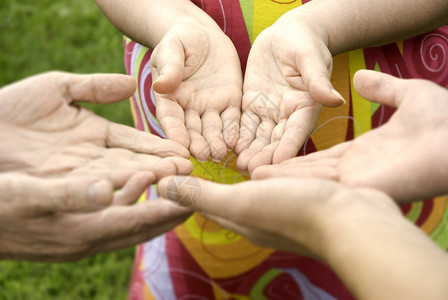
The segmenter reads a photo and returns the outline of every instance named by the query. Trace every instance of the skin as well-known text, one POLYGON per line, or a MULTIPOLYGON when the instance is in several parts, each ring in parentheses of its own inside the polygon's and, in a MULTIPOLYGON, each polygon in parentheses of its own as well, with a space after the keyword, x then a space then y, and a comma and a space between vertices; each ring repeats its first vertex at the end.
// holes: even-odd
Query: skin
POLYGON ((58 72, 51 72, 31 77, 0 89, 0 133, 2 141, 0 148, 0 259, 12 259, 46 261, 71 261, 95 254, 138 244, 170 229, 188 217, 190 211, 159 200, 132 205, 149 186, 161 177, 172 174, 188 174, 192 168, 187 149, 173 141, 165 140, 123 125, 115 124, 97 116, 85 109, 75 105, 76 100, 104 104, 116 102, 130 96, 135 91, 135 80, 129 76, 114 74, 81 75, 58 72))
POLYGON ((133 175, 123 188, 114 192, 111 182, 89 178, 65 178, 59 179, 43 178, 15 173, 1 173, 0 178, 0 201, 2 209, 0 211, 0 259, 65 262, 77 260, 97 253, 110 251, 131 246, 148 240, 170 229, 188 217, 189 211, 166 202, 158 200, 131 205, 154 179, 151 173, 144 172, 133 175))
POLYGON ((252 171, 258 166, 279 163, 296 155, 306 138, 313 130, 321 105, 333 107, 346 102, 333 87, 330 81, 332 69, 332 57, 343 52, 363 47, 376 46, 400 40, 438 28, 448 22, 448 2, 444 0, 431 1, 415 0, 411 4, 406 0, 391 1, 347 0, 338 1, 326 0, 314 0, 286 13, 257 37, 250 52, 244 82, 240 139, 237 144, 236 151, 239 155, 237 164, 240 169, 252 171), (271 110, 259 109, 260 101, 253 101, 260 93, 271 104, 271 110))
MULTIPOLYGON (((315 179, 276 178, 260 181, 249 181, 233 185, 222 185, 198 179, 200 193, 192 200, 188 185, 181 185, 172 191, 172 177, 159 181, 158 192, 163 197, 169 197, 173 202, 196 210, 222 226, 238 233, 258 244, 300 254, 310 255, 325 261, 329 264, 357 299, 444 299, 448 290, 446 283, 448 276, 448 259, 445 253, 421 231, 403 217, 393 200, 381 192, 370 189, 353 189, 334 182, 315 179), (431 280, 427 280, 430 273, 431 280)), ((180 177, 178 182, 185 182, 180 177)))
POLYGON ((364 134, 354 140, 306 156, 289 159, 279 165, 261 166, 252 173, 252 179, 259 179, 277 177, 315 177, 334 180, 353 187, 368 187, 382 190, 399 202, 407 202, 430 198, 444 193, 448 188, 448 158, 446 151, 448 136, 448 90, 429 81, 419 80, 403 80, 381 73, 363 70, 356 73, 354 79, 354 85, 359 94, 370 101, 396 107, 397 111, 385 125, 364 134))
POLYGON ((122 32, 136 41, 154 50, 151 57, 154 96, 157 109, 157 118, 166 136, 188 148, 193 156, 202 162, 211 159, 219 161, 226 155, 228 149, 233 150, 238 139, 242 92, 242 75, 238 55, 231 41, 208 15, 189 1, 183 0, 167 1, 147 0, 134 1, 132 5, 122 0, 107 1, 103 0, 95 1, 112 23, 122 32))
POLYGON ((5 142, 0 147, 0 172, 11 171, 46 177, 86 176, 109 180, 116 187, 122 186, 133 174, 143 171, 152 173, 154 179, 169 175, 190 173, 193 166, 187 159, 189 155, 187 149, 172 141, 165 140, 129 127, 107 121, 88 110, 74 105, 78 100, 102 104, 117 102, 130 96, 135 91, 135 80, 127 75, 109 74, 82 75, 57 72, 50 72, 28 78, 0 89, 0 136, 5 142))

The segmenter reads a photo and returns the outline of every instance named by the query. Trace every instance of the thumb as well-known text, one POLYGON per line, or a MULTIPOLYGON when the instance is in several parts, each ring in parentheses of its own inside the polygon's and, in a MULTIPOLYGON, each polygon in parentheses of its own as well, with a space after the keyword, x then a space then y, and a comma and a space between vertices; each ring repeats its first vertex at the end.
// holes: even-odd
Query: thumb
POLYGON ((161 94, 165 94, 173 92, 180 84, 183 78, 185 61, 185 53, 181 42, 174 36, 166 36, 156 47, 151 57, 151 67, 153 74, 153 78, 154 82, 152 87, 154 91, 161 94))
POLYGON ((361 96, 370 101, 383 104, 394 107, 400 106, 403 98, 399 96, 406 90, 405 80, 394 77, 390 75, 379 72, 368 70, 361 70, 356 72, 353 79, 353 83, 356 90, 361 96))
POLYGON ((0 177, 0 190, 4 192, 0 200, 3 206, 11 206, 16 213, 29 216, 36 216, 49 213, 60 212, 82 212, 99 210, 110 204, 113 197, 113 187, 111 183, 105 180, 100 180, 81 178, 68 178, 58 179, 40 178, 14 174, 0 177))
POLYGON ((330 52, 328 50, 320 55, 313 54, 305 55, 306 59, 298 63, 299 71, 301 73, 304 82, 314 100, 323 105, 329 107, 336 107, 346 103, 346 101, 340 93, 335 90, 330 81, 332 65, 332 58, 330 52))

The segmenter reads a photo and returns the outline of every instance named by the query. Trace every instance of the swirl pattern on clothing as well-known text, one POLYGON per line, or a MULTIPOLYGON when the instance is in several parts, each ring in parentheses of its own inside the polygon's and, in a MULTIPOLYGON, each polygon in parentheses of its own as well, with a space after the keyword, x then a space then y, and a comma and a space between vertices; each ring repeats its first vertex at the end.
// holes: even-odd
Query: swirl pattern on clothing
MULTIPOLYGON (((349 299, 353 298, 335 274, 323 263, 310 258, 256 246, 240 236, 224 229, 196 213, 183 224, 145 244, 138 246, 130 290, 129 299, 349 299)), ((348 101, 347 105, 336 108, 323 108, 315 130, 306 141, 298 155, 303 155, 328 148, 341 142, 352 139, 385 123, 394 112, 392 108, 367 101, 359 96, 351 84, 355 72, 360 69, 373 69, 404 78, 422 78, 431 80, 448 88, 448 26, 434 31, 405 41, 376 48, 362 49, 339 55, 334 58, 332 84, 348 101)), ((211 16, 235 44, 244 71, 251 43, 261 31, 275 22, 282 14, 302 4, 301 1, 233 0, 194 0, 195 4, 211 16)), ((130 40, 125 38, 125 61, 127 73, 137 78, 138 89, 131 101, 134 118, 137 128, 165 138, 155 116, 156 109, 151 88, 152 79, 149 61, 151 54, 150 50, 130 40)), ((447 196, 402 206, 403 213, 429 235, 444 249, 448 249, 448 236, 447 221, 448 217, 447 196)), ((191 158, 194 165, 193 175, 218 182, 230 184, 249 179, 247 174, 239 172, 236 166, 236 155, 230 151, 226 158, 220 163, 210 161, 202 163, 191 158)), ((152 187, 142 197, 142 201, 150 201, 155 192, 152 187)))

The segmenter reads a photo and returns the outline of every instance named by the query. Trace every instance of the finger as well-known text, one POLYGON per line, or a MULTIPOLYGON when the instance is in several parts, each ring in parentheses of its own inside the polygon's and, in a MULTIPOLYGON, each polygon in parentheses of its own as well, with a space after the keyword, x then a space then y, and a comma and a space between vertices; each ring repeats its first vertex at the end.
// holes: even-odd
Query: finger
POLYGON ((186 123, 186 127, 190 136, 191 143, 190 146, 190 151, 193 156, 197 159, 202 162, 207 161, 210 155, 210 151, 209 146, 202 135, 202 122, 200 117, 198 111, 189 109, 185 113, 186 123))
MULTIPOLYGON (((162 179, 157 186, 158 193, 161 197, 169 199, 175 203, 204 213, 227 219, 245 226, 250 226, 251 222, 249 215, 253 213, 261 203, 255 203, 257 196, 261 190, 251 182, 245 182, 248 184, 223 185, 192 177, 175 176, 162 179), (246 221, 244 215, 249 216, 246 221)), ((263 197, 270 197, 266 193, 263 197)))
POLYGON ((183 79, 185 60, 185 53, 181 42, 173 36, 168 36, 160 42, 155 49, 152 55, 150 63, 151 63, 151 69, 153 73, 154 82, 152 86, 154 91, 160 94, 166 94, 174 92, 179 86, 183 79))
POLYGON ((157 227, 186 217, 191 214, 190 210, 176 205, 166 200, 150 200, 131 206, 112 206, 98 213, 94 213, 87 217, 85 216, 73 220, 73 222, 84 222, 85 228, 77 233, 83 236, 83 240, 91 242, 107 241, 137 234, 147 234, 151 232, 155 234, 159 234, 157 227))
POLYGON ((109 167, 110 168, 104 167, 103 168, 97 167, 93 167, 89 165, 88 166, 71 171, 67 176, 70 178, 76 178, 89 177, 99 179, 106 180, 111 183, 114 189, 120 188, 124 186, 128 179, 138 172, 143 170, 121 169, 116 169, 109 167))
POLYGON ((239 138, 239 133, 240 129, 239 128, 241 112, 239 107, 230 107, 226 109, 221 113, 221 118, 223 126, 223 137, 228 150, 234 150, 237 142, 239 138))
MULTIPOLYGON (((259 185, 255 185, 250 181, 246 184, 224 185, 201 179, 194 177, 175 176, 162 179, 157 185, 157 189, 159 196, 169 199, 175 203, 198 211, 202 213, 210 214, 247 226, 250 221, 245 219, 244 215, 251 215, 256 208, 260 203, 255 203, 257 196, 260 192, 259 185)), ((262 197, 270 197, 267 193, 262 197)))
MULTIPOLYGON (((176 167, 176 173, 174 174, 183 175, 187 175, 191 173, 193 169, 193 165, 191 161, 178 157, 170 157, 162 159, 172 164, 176 167)), ((172 174, 166 174, 166 172, 164 172, 164 174, 157 177, 159 179, 169 175, 174 175, 172 174)))
POLYGON ((390 75, 379 72, 368 70, 361 70, 356 72, 353 79, 354 87, 360 95, 370 101, 379 103, 394 107, 400 106, 402 99, 401 95, 407 91, 406 82, 390 75))
POLYGON ((174 141, 160 138, 160 137, 120 124, 109 122, 108 127, 106 146, 111 147, 115 147, 127 149, 136 152, 156 155, 160 157, 177 156, 188 158, 190 155, 188 150, 180 144, 174 141))
POLYGON ((91 177, 79 178, 47 179, 12 175, 0 179, 0 188, 2 191, 2 206, 6 208, 10 205, 17 208, 16 213, 28 216, 39 216, 43 214, 59 212, 85 212, 99 210, 109 205, 112 200, 113 187, 108 181, 95 179, 91 177))
POLYGON ((182 223, 187 219, 189 215, 184 215, 186 216, 179 217, 166 222, 160 223, 152 226, 148 229, 139 231, 135 233, 129 234, 125 234, 121 236, 114 238, 110 240, 104 240, 100 242, 97 242, 95 247, 91 248, 87 253, 83 254, 80 258, 90 256, 98 253, 102 253, 106 252, 113 251, 124 248, 138 245, 148 241, 164 233, 169 231, 178 225, 182 223))
POLYGON ((247 170, 249 162, 252 158, 255 155, 259 152, 265 147, 271 143, 272 132, 276 124, 271 120, 266 120, 262 121, 256 132, 256 137, 248 149, 244 150, 239 156, 237 160, 237 165, 238 169, 243 170, 247 170))
POLYGON ((336 181, 340 180, 339 179, 339 173, 336 167, 337 167, 338 160, 334 159, 328 159, 322 161, 311 163, 303 163, 295 165, 266 165, 258 167, 251 173, 251 179, 258 180, 262 179, 280 177, 303 178, 318 178, 336 181))
POLYGON ((240 135, 237 144, 235 148, 236 154, 239 155, 243 150, 248 149, 250 145, 251 145, 255 138, 256 132, 261 122, 260 118, 253 112, 248 111, 243 113, 241 118, 240 135))
MULTIPOLYGON (((302 180, 282 178, 259 181, 249 181, 232 185, 223 185, 203 180, 196 179, 199 183, 199 193, 191 193, 191 185, 173 185, 173 176, 161 180, 158 185, 158 192, 162 197, 166 197, 174 202, 190 207, 202 213, 214 215, 242 225, 279 233, 279 227, 287 235, 294 231, 314 225, 314 218, 326 211, 321 209, 326 205, 327 200, 332 197, 339 191, 346 189, 341 185, 329 181, 317 180, 302 180), (275 220, 275 222, 266 222, 266 220, 275 220)), ((176 180, 186 182, 186 179, 178 178, 176 180)))
POLYGON ((67 99, 69 103, 75 101, 83 101, 102 104, 114 103, 130 97, 135 92, 136 86, 136 82, 133 77, 121 74, 93 74, 85 75, 77 74, 63 73, 64 77, 59 77, 62 85, 66 88, 67 94, 67 99))
POLYGON ((294 164, 298 164, 319 161, 325 159, 329 159, 333 158, 338 159, 346 152, 351 145, 352 141, 341 143, 328 149, 323 150, 311 153, 304 156, 301 156, 286 160, 281 163, 283 165, 294 164))
POLYGON ((176 102, 170 99, 165 98, 155 93, 156 108, 157 106, 156 114, 160 124, 167 138, 172 140, 182 145, 188 149, 190 145, 190 138, 187 130, 185 125, 184 112, 183 108, 176 102))
POLYGON ((273 155, 278 145, 278 141, 274 143, 270 144, 265 147, 259 152, 254 155, 249 161, 248 165, 248 169, 249 173, 252 173, 254 169, 260 166, 266 165, 270 165, 272 162, 273 155))
MULTIPOLYGON (((336 107, 346 103, 346 101, 339 92, 336 91, 330 82, 332 65, 332 59, 331 54, 327 51, 320 53, 312 53, 309 55, 302 55, 307 58, 300 61, 298 64, 299 73, 303 76, 303 80, 309 91, 313 99, 324 106, 336 107)), ((295 86, 297 88, 301 88, 296 86, 295 86)))
POLYGON ((227 147, 224 141, 222 133, 223 126, 221 118, 217 111, 210 110, 205 112, 202 116, 202 133, 210 148, 211 156, 214 161, 221 161, 225 156, 227 152, 227 147))
MULTIPOLYGON (((160 158, 152 155, 138 154, 131 153, 127 158, 125 154, 121 158, 114 154, 121 151, 114 149, 107 149, 105 158, 104 167, 98 164, 96 168, 101 168, 118 170, 139 172, 144 171, 151 172, 159 179, 170 175, 190 173, 192 169, 192 163, 186 159, 178 157, 174 157, 160 158)), ((94 163, 89 166, 93 167, 94 163)))
POLYGON ((189 173, 192 169, 192 164, 189 160, 179 157, 172 157, 162 158, 152 155, 134 153, 128 150, 113 148, 108 148, 103 152, 101 157, 91 161, 83 167, 72 171, 69 175, 78 176, 91 176, 97 178, 102 178, 107 179, 113 183, 114 187, 120 187, 133 175, 138 172, 145 171, 152 172, 158 179, 169 175, 189 173))
POLYGON ((302 108, 294 112, 287 120, 284 133, 281 138, 279 144, 274 153, 273 159, 273 163, 276 164, 290 158, 295 157, 305 141, 312 132, 314 130, 318 115, 320 111, 320 106, 311 106, 302 108))
POLYGON ((156 178, 154 174, 149 172, 142 172, 134 175, 130 178, 122 188, 114 193, 113 204, 116 205, 128 205, 133 203, 138 200, 142 193, 154 182, 156 178))

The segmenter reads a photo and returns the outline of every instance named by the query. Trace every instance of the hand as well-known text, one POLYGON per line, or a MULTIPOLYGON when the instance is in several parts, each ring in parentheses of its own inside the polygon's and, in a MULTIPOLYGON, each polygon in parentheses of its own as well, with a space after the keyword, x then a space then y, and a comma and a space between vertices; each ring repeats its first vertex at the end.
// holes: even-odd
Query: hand
POLYGON ((332 66, 332 56, 319 29, 309 25, 303 21, 297 21, 297 17, 292 18, 288 12, 280 18, 276 23, 261 33, 256 39, 250 51, 244 80, 241 127, 240 136, 236 148, 239 157, 237 162, 238 168, 252 172, 255 167, 272 163, 276 164, 295 156, 306 139, 314 129, 320 109, 320 104, 331 106, 336 106, 344 103, 342 96, 334 90, 330 82, 332 66))
POLYGON ((336 183, 322 180, 302 180, 287 178, 279 178, 260 181, 249 181, 233 185, 223 185, 201 180, 197 184, 201 193, 191 193, 187 185, 178 186, 177 190, 172 190, 171 177, 160 181, 157 188, 161 196, 168 197, 173 201, 197 210, 222 226, 241 234, 256 243, 300 254, 310 254, 326 261, 357 299, 382 299, 390 297, 400 299, 420 299, 428 296, 432 299, 444 299, 448 290, 446 283, 448 276, 448 260, 445 253, 421 231, 405 219, 392 199, 379 191, 368 189, 352 189, 336 183), (431 274, 431 281, 426 277, 431 274))
POLYGON ((252 181, 231 185, 219 184, 193 177, 187 177, 188 181, 182 180, 183 176, 163 178, 158 184, 158 192, 161 197, 170 199, 174 202, 197 211, 224 227, 243 235, 254 243, 296 253, 316 256, 323 260, 327 243, 324 239, 328 229, 333 227, 332 231, 337 231, 339 221, 341 227, 350 214, 356 215, 357 210, 366 206, 372 211, 381 209, 383 215, 389 214, 400 217, 400 212, 394 203, 386 196, 378 192, 372 191, 367 192, 354 190, 330 181, 303 179, 279 178, 257 181, 252 181), (173 178, 179 178, 178 182, 188 182, 191 184, 173 185, 173 178), (190 185, 194 186, 201 192, 195 193, 190 192, 190 185))
POLYGON ((172 141, 168 141, 123 125, 110 122, 94 114, 89 110, 73 105, 77 101, 85 101, 104 104, 116 102, 130 96, 135 91, 135 80, 129 76, 114 74, 79 75, 59 72, 52 72, 28 78, 0 89, 0 134, 2 142, 0 149, 0 172, 11 171, 47 177, 87 176, 99 179, 103 178, 111 181, 115 187, 122 185, 134 174, 141 171, 152 172, 156 178, 177 173, 188 174, 192 168, 191 163, 186 159, 174 156, 189 157, 188 149, 172 141))
POLYGON ((135 245, 148 240, 170 229, 184 220, 190 213, 187 209, 181 208, 162 200, 153 200, 130 206, 153 180, 153 174, 146 172, 133 175, 121 190, 113 192, 113 187, 108 181, 91 178, 41 178, 15 173, 1 173, 0 178, 0 252, 0 259, 12 259, 46 261, 74 261, 98 253, 135 245))
POLYGON ((219 161, 224 158, 228 149, 233 149, 238 138, 242 89, 242 75, 237 53, 232 43, 216 24, 206 27, 191 23, 174 25, 155 48, 151 58, 151 67, 154 81, 153 85, 154 95, 157 111, 157 118, 167 137, 189 148, 191 153, 200 161, 207 161, 210 155, 213 160, 219 161))
POLYGON ((373 102, 399 107, 397 111, 386 124, 361 136, 350 142, 338 145, 332 148, 302 157, 293 158, 277 166, 265 166, 255 169, 251 178, 310 176, 336 180, 353 187, 371 187, 384 191, 397 201, 402 202, 425 199, 448 192, 448 157, 446 153, 448 142, 448 90, 428 81, 418 80, 404 80, 372 71, 363 70, 355 73, 354 84, 360 95, 373 102))

